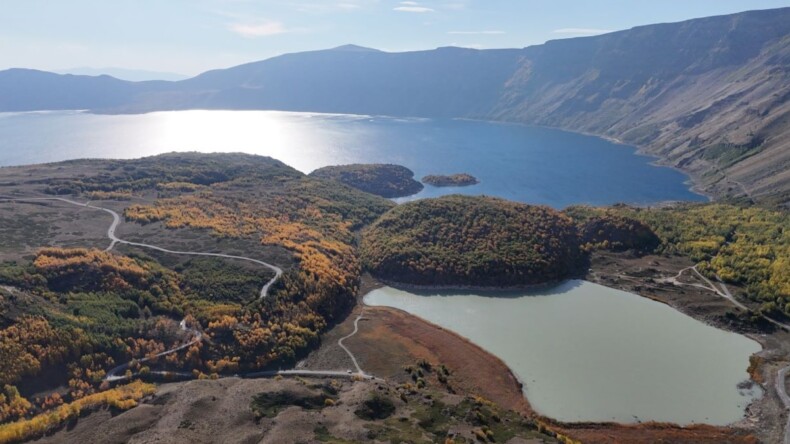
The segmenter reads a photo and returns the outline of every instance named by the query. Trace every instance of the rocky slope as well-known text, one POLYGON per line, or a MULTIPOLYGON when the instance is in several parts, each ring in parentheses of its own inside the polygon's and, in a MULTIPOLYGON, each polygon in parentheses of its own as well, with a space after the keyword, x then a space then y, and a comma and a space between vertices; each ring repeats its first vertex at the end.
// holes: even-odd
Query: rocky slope
POLYGON ((97 442, 116 443, 139 442, 180 443, 293 443, 442 442, 451 437, 460 442, 476 442, 479 436, 492 442, 524 443, 561 443, 552 432, 541 433, 536 423, 481 399, 450 394, 438 384, 435 390, 417 389, 412 385, 396 385, 381 381, 365 381, 353 382, 321 379, 275 380, 228 378, 216 381, 202 380, 163 385, 153 397, 145 400, 138 406, 120 414, 114 411, 102 410, 74 421, 71 425, 36 442, 43 443, 76 443, 97 442))
POLYGON ((509 80, 490 118, 558 127, 614 137, 639 146, 646 152, 659 156, 663 162, 691 173, 701 189, 718 196, 743 195, 787 201, 790 188, 790 44, 790 8, 785 8, 641 27, 596 37, 561 40, 525 49, 521 67, 509 80))

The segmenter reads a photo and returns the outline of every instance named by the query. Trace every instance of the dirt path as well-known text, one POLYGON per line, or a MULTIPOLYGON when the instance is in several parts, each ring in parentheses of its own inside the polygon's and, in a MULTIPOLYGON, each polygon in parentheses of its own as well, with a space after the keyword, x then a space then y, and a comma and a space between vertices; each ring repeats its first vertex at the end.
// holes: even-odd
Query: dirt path
POLYGON ((344 340, 349 338, 357 334, 358 330, 358 324, 361 319, 363 319, 364 309, 357 317, 354 321, 354 328, 353 332, 348 335, 341 338, 337 341, 338 346, 342 348, 348 355, 351 359, 359 375, 365 376, 364 371, 360 367, 357 360, 353 354, 343 343, 344 340))

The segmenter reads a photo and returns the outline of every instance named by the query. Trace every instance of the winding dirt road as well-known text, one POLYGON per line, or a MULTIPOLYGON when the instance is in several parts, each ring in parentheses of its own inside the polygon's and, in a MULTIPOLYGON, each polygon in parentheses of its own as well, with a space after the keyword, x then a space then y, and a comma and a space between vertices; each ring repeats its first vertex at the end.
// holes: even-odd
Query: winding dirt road
POLYGON ((116 230, 121 221, 120 215, 113 210, 106 208, 90 205, 90 202, 83 203, 63 198, 54 198, 2 199, 6 201, 15 201, 19 202, 32 201, 58 201, 67 203, 73 205, 103 211, 108 213, 112 216, 113 221, 107 231, 107 235, 112 243, 104 250, 109 252, 118 244, 128 245, 142 248, 151 249, 169 254, 199 256, 215 257, 240 260, 254 263, 268 268, 274 272, 275 276, 262 287, 260 294, 260 298, 267 297, 269 288, 280 278, 283 273, 282 269, 266 262, 247 257, 215 253, 170 250, 165 248, 153 245, 128 241, 118 238, 115 233, 116 230))
MULTIPOLYGON (((104 211, 112 216, 113 221, 107 231, 107 236, 111 242, 105 251, 110 252, 117 244, 121 244, 150 249, 170 254, 214 257, 247 261, 266 267, 275 272, 275 276, 262 287, 260 294, 261 299, 266 297, 271 286, 282 276, 283 272, 281 268, 263 261, 246 257, 216 253, 170 250, 154 245, 127 241, 117 237, 115 232, 121 221, 120 215, 113 210, 106 208, 79 202, 64 198, 54 197, 40 198, 0 198, 0 202, 58 201, 81 207, 104 211)), ((358 321, 362 318, 361 314, 354 322, 354 331, 349 335, 338 340, 338 344, 351 358, 356 368, 356 372, 349 372, 326 370, 280 370, 248 373, 234 376, 249 377, 298 376, 355 377, 366 379, 377 379, 365 373, 359 366, 355 357, 350 350, 343 345, 342 341, 356 334, 358 330, 358 321)), ((129 379, 128 375, 118 375, 124 372, 134 363, 147 362, 185 349, 203 339, 203 334, 199 330, 188 327, 183 319, 179 325, 182 330, 190 332, 194 335, 192 340, 186 343, 155 355, 124 363, 110 370, 105 377, 105 381, 114 382, 129 379)), ((152 371, 151 374, 163 376, 193 377, 191 373, 159 371, 152 371)))

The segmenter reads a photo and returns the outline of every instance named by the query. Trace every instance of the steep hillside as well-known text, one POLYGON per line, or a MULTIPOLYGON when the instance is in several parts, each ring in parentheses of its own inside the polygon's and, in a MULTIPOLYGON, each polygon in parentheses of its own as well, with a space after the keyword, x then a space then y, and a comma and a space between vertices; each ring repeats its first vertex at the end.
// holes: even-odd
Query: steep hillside
POLYGON ((666 24, 646 26, 596 37, 561 40, 526 49, 523 64, 508 82, 505 91, 489 118, 559 127, 615 137, 640 146, 666 163, 683 169, 694 176, 700 188, 720 196, 744 194, 758 198, 770 194, 786 201, 790 187, 790 31, 790 7, 781 10, 759 11, 666 24))

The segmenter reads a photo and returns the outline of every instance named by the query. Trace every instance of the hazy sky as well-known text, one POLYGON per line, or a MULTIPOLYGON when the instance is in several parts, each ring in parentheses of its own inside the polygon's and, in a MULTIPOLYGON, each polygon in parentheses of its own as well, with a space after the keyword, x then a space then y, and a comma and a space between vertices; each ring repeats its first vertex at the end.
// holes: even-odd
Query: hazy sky
POLYGON ((208 69, 230 66, 290 52, 327 48, 352 43, 390 51, 426 49, 450 45, 480 48, 522 47, 554 39, 625 29, 635 26, 750 10, 790 6, 790 0, 435 0, 410 1, 364 0, 0 0, 0 68, 23 67, 51 70, 85 66, 131 68, 182 73, 192 75, 208 69))

